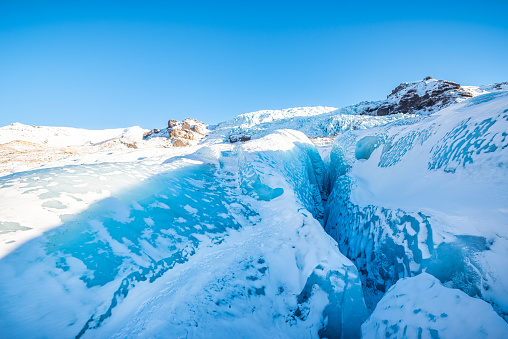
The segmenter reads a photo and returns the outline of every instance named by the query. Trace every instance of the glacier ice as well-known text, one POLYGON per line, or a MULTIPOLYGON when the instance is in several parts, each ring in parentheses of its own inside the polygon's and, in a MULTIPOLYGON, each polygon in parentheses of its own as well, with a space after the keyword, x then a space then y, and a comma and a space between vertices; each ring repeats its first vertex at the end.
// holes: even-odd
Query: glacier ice
POLYGON ((386 291, 399 279, 427 272, 438 278, 446 286, 460 289, 468 294, 488 301, 501 316, 508 320, 508 277, 505 270, 508 247, 506 222, 508 218, 508 182, 506 175, 508 160, 508 92, 499 92, 494 95, 488 94, 452 106, 430 116, 416 119, 410 124, 398 122, 364 131, 353 131, 337 137, 332 150, 330 170, 331 190, 325 210, 327 232, 338 241, 341 251, 354 261, 362 276, 366 303, 372 309, 386 291))
POLYGON ((5 215, 7 222, 1 225, 6 240, 10 239, 20 245, 0 260, 0 327, 5 337, 108 337, 155 336, 170 332, 172 336, 207 337, 211 332, 215 336, 267 337, 359 337, 361 325, 367 316, 358 273, 355 266, 341 254, 335 242, 327 235, 317 220, 323 217, 322 205, 324 165, 315 148, 301 132, 283 130, 246 144, 202 146, 193 154, 170 158, 158 164, 144 162, 104 163, 43 169, 0 177, 0 191, 3 207, 17 212, 5 215), (37 229, 38 223, 29 218, 28 214, 39 216, 43 231, 37 229))
POLYGON ((447 288, 441 285, 437 279, 425 272, 415 277, 401 279, 389 290, 377 305, 375 310, 369 318, 362 326, 362 338, 474 338, 508 338, 508 324, 499 317, 488 303, 471 297, 459 290, 447 288))
POLYGON ((359 104, 350 106, 339 109, 328 107, 305 107, 282 110, 266 111, 261 111, 243 114, 231 120, 218 124, 212 132, 211 137, 219 141, 229 141, 232 136, 235 140, 240 136, 245 135, 253 139, 265 136, 277 130, 284 129, 291 129, 300 131, 309 137, 323 137, 334 136, 349 130, 366 129, 396 121, 410 119, 416 116, 409 114, 395 114, 387 116, 369 116, 360 114, 373 103, 370 102, 363 102, 359 104))

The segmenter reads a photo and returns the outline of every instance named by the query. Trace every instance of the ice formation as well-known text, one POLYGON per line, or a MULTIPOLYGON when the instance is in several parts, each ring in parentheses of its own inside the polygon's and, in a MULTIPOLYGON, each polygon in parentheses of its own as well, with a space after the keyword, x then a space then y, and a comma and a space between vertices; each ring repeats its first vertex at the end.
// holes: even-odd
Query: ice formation
POLYGON ((175 336, 233 335, 294 337, 303 334, 313 337, 357 337, 367 315, 358 274, 353 264, 340 253, 336 244, 326 235, 317 219, 323 213, 321 204, 323 164, 315 148, 302 133, 282 131, 248 144, 203 147, 188 155, 168 159, 159 164, 129 163, 106 163, 45 169, 5 176, 0 179, 0 194, 3 207, 9 211, 2 219, 3 242, 25 242, 1 259, 0 300, 0 325, 3 335, 10 337, 60 336, 67 337, 103 337, 150 336, 169 331, 175 336), (43 234, 34 227, 37 223, 48 230, 43 234), (41 221, 28 220, 36 217, 41 221))
POLYGON ((367 102, 339 109, 328 107, 305 107, 282 110, 266 111, 261 111, 244 114, 239 116, 234 119, 218 124, 212 134, 220 141, 225 141, 242 136, 247 136, 254 139, 267 135, 279 129, 292 129, 300 131, 304 133, 309 137, 323 137, 334 136, 349 130, 364 129, 382 125, 396 120, 409 118, 413 115, 397 114, 389 116, 379 117, 360 115, 371 103, 367 102))
POLYGON ((482 95, 445 109, 431 116, 399 121, 385 126, 364 131, 356 131, 342 135, 336 140, 331 153, 331 192, 328 198, 326 231, 337 240, 343 253, 353 260, 362 274, 367 305, 372 308, 387 289, 399 279, 427 271, 447 286, 461 289, 469 295, 481 298, 491 303, 496 311, 508 321, 508 276, 505 269, 508 252, 508 231, 506 227, 508 218, 508 181, 506 176, 508 160, 508 92, 499 92, 482 95))
POLYGON ((97 131, 15 124, 0 129, 0 154, 8 160, 0 163, 0 170, 13 172, 0 175, 0 336, 5 338, 34 337, 120 338, 131 337, 263 337, 296 338, 415 337, 506 336, 508 316, 508 194, 508 85, 466 86, 430 79, 402 85, 384 101, 366 102, 344 108, 312 107, 248 113, 210 128, 188 147, 173 148, 167 138, 142 139, 147 130, 137 128, 97 131), (368 115, 388 107, 410 107, 410 114, 368 115), (54 156, 42 157, 42 152, 53 152, 54 156), (33 168, 51 160, 45 167, 33 168))
POLYGON ((471 298, 466 294, 459 290, 447 288, 441 285, 437 279, 425 272, 415 277, 399 280, 386 294, 367 321, 362 326, 363 339, 376 338, 504 338, 508 337, 508 324, 497 315, 489 304, 479 299, 471 298))

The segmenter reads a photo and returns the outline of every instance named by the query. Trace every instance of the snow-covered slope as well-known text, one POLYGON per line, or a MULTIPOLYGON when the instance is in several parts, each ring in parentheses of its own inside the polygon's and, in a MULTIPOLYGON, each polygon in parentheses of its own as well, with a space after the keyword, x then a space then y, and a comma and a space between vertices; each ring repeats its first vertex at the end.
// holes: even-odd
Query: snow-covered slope
POLYGON ((61 147, 96 144, 107 141, 112 139, 123 138, 134 140, 141 140, 143 135, 147 131, 137 126, 128 128, 97 130, 92 130, 64 127, 34 126, 14 123, 10 125, 0 128, 0 144, 2 144, 17 140, 29 142, 54 147, 61 147))
POLYGON ((385 126, 364 131, 353 131, 336 139, 331 155, 331 189, 326 210, 327 216, 326 230, 337 240, 343 253, 353 260, 362 273, 367 304, 372 307, 389 287, 399 279, 426 271, 440 279, 446 286, 460 289, 472 296, 481 298, 491 303, 496 311, 508 320, 508 277, 506 269, 508 254, 508 145, 508 92, 498 92, 479 96, 447 108, 430 116, 409 120, 399 121, 385 126))

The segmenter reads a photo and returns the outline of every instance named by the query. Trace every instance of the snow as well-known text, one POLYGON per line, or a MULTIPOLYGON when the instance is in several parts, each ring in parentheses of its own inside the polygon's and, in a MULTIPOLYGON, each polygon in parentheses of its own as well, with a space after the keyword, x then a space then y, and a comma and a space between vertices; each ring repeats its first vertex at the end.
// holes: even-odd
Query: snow
POLYGON ((137 126, 126 128, 99 130, 90 130, 66 127, 53 127, 25 125, 18 123, 14 123, 10 125, 0 128, 0 144, 2 144, 17 140, 40 144, 52 147, 62 147, 91 144, 95 144, 109 140, 119 138, 125 138, 135 140, 141 140, 144 132, 148 131, 137 126))
POLYGON ((508 338, 508 324, 499 317, 488 303, 471 297, 459 290, 447 288, 440 284, 439 280, 426 273, 422 273, 416 277, 399 280, 383 297, 370 317, 362 326, 362 338, 444 338, 508 338))

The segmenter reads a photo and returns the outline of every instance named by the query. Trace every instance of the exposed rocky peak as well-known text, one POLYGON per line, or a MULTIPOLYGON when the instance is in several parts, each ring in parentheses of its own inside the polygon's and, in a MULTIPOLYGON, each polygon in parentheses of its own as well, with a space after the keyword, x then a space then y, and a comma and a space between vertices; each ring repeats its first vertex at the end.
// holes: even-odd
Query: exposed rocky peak
POLYGON ((427 77, 420 81, 403 83, 396 87, 387 97, 387 99, 376 104, 366 110, 365 114, 381 116, 400 113, 423 114, 430 114, 450 105, 475 96, 484 92, 475 87, 464 87, 457 83, 444 80, 436 80, 431 77, 427 77))
POLYGON ((182 121, 171 119, 168 122, 168 127, 162 130, 156 129, 147 132, 143 137, 144 141, 155 138, 162 138, 171 139, 173 147, 180 147, 195 144, 195 142, 201 139, 208 134, 207 126, 202 122, 195 119, 187 118, 182 121))

